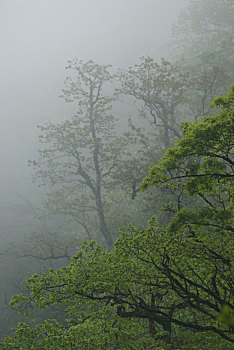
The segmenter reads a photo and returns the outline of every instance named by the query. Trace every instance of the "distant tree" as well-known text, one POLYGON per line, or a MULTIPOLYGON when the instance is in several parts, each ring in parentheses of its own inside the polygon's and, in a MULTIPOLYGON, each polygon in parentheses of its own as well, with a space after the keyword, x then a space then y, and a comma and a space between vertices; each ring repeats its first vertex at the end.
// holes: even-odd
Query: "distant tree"
POLYGON ((211 102, 214 98, 225 92, 228 88, 231 82, 230 77, 226 74, 224 69, 217 65, 211 66, 205 59, 195 64, 188 64, 185 68, 188 73, 190 77, 190 88, 188 91, 188 98, 189 114, 195 119, 202 117, 212 112, 212 108, 210 108, 211 102))
POLYGON ((178 20, 174 26, 173 30, 172 41, 173 56, 177 55, 191 62, 201 62, 205 60, 210 66, 217 65, 224 69, 233 79, 234 77, 234 67, 233 63, 234 51, 233 49, 234 35, 233 19, 234 15, 234 5, 232 0, 191 0, 188 7, 186 9, 182 10, 178 20))
POLYGON ((99 222, 99 231, 108 247, 112 245, 113 241, 106 222, 105 211, 106 206, 103 196, 104 188, 108 183, 116 165, 116 161, 120 155, 123 144, 122 139, 115 134, 115 120, 111 113, 113 98, 105 93, 108 89, 113 78, 109 71, 110 66, 101 66, 91 61, 85 62, 75 60, 70 62, 67 68, 72 73, 66 80, 63 96, 67 102, 75 102, 77 106, 77 113, 68 120, 55 124, 47 124, 39 127, 41 131, 40 141, 45 147, 40 153, 40 160, 30 162, 35 168, 34 178, 41 184, 48 184, 50 188, 46 205, 49 213, 69 215, 83 228, 85 235, 88 239, 96 238, 97 226, 95 222, 99 222))
POLYGON ((128 70, 120 72, 119 77, 122 85, 120 92, 126 95, 134 97, 140 104, 140 115, 149 121, 150 126, 157 130, 157 136, 154 143, 164 151, 170 146, 171 146, 176 138, 180 138, 178 111, 179 107, 185 102, 185 97, 188 86, 188 78, 186 73, 182 73, 180 69, 162 58, 160 65, 150 57, 147 58, 143 58, 141 63, 129 68, 128 70))
MULTIPOLYGON (((147 173, 149 166, 158 161, 166 149, 174 144, 175 139, 180 138, 180 131, 179 126, 180 122, 183 118, 182 109, 186 103, 189 85, 190 83, 188 74, 164 59, 158 64, 152 57, 142 57, 140 63, 128 68, 128 69, 119 71, 118 76, 121 86, 117 91, 124 98, 131 98, 136 104, 138 111, 139 121, 135 118, 129 118, 129 127, 127 133, 129 141, 128 156, 120 161, 115 174, 116 182, 126 191, 131 191, 131 196, 133 200, 139 192, 139 187, 142 180, 147 173)), ((158 201, 154 203, 151 201, 150 206, 156 208, 160 206, 158 201)), ((160 193, 157 197, 160 198, 160 193)))

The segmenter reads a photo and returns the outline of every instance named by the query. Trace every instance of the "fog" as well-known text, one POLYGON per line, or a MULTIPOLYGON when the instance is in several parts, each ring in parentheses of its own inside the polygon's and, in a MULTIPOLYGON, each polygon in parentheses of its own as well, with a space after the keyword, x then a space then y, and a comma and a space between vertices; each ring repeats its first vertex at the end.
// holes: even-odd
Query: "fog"
MULTIPOLYGON (((27 192, 31 179, 31 170, 27 166, 27 161, 36 155, 37 149, 37 125, 49 121, 55 121, 61 118, 69 116, 69 107, 59 97, 66 74, 65 68, 68 60, 76 57, 80 59, 92 59, 102 64, 112 64, 116 67, 124 67, 135 63, 140 56, 148 56, 159 57, 167 55, 167 44, 170 34, 171 25, 176 19, 180 10, 188 4, 188 0, 98 0, 48 0, 0 0, 0 36, 1 48, 0 63, 1 67, 0 78, 0 92, 1 96, 0 115, 1 128, 0 135, 1 181, 0 183, 1 207, 7 211, 7 203, 12 201, 11 196, 16 193, 27 192)), ((32 185, 30 192, 34 189, 32 185)))
POLYGON ((140 56, 150 56, 157 58, 167 55, 168 41, 172 24, 176 19, 180 10, 187 5, 188 0, 149 0, 145 1, 139 0, 91 0, 87 1, 75 0, 64 1, 60 0, 0 0, 0 36, 1 48, 0 63, 1 67, 0 76, 0 92, 1 96, 0 115, 0 159, 1 165, 0 200, 0 211, 4 218, 1 222, 0 231, 1 237, 8 240, 9 233, 14 236, 20 236, 20 224, 15 216, 15 206, 22 207, 22 198, 34 201, 37 186, 31 182, 32 169, 27 166, 28 159, 35 159, 38 151, 38 134, 37 125, 51 121, 56 121, 69 117, 72 111, 72 106, 65 103, 59 96, 65 80, 67 61, 74 58, 83 59, 91 59, 101 64, 112 64, 115 68, 128 66, 136 63, 140 56))
MULTIPOLYGON (((4 337, 10 335, 19 321, 25 321, 33 327, 33 323, 17 313, 17 303, 8 303, 14 295, 25 291, 26 278, 33 274, 68 265, 72 256, 82 249, 82 243, 94 240, 105 249, 98 259, 99 249, 92 245, 92 263, 87 259, 89 247, 84 248, 84 256, 77 254, 78 276, 73 289, 71 274, 64 272, 66 291, 75 293, 68 314, 60 302, 70 303, 65 294, 57 295, 54 300, 59 305, 49 305, 53 298, 47 300, 49 307, 39 311, 34 308, 34 298, 39 298, 43 288, 53 295, 53 278, 45 279, 28 303, 23 297, 21 311, 31 311, 36 323, 40 323, 49 317, 72 331, 66 341, 74 334, 83 337, 85 346, 92 343, 92 336, 107 344, 106 335, 113 337, 114 348, 136 342, 141 346, 151 347, 148 336, 161 348, 164 341, 174 348, 190 348, 198 343, 203 348, 223 347, 206 327, 208 322, 223 319, 223 308, 229 313, 229 293, 231 270, 223 263, 229 261, 229 250, 219 251, 229 240, 229 214, 228 181, 218 188, 212 180, 209 188, 203 188, 208 178, 202 173, 210 163, 215 171, 215 179, 223 179, 223 173, 218 178, 215 168, 219 169, 219 157, 214 153, 214 166, 210 149, 208 162, 196 162, 201 155, 194 147, 188 161, 188 150, 195 145, 191 128, 184 156, 178 147, 178 166, 174 170, 180 175, 173 177, 173 167, 177 160, 177 152, 166 152, 162 178, 148 168, 159 162, 165 151, 186 134, 181 134, 180 122, 193 121, 208 115, 227 116, 209 108, 215 97, 225 95, 233 76, 233 0, 0 0, 0 213, 0 349, 4 337), (190 295, 194 277, 197 287, 197 300, 204 304, 204 310, 198 310, 190 295), (181 289, 181 301, 178 286, 189 278, 191 287, 181 289), (102 292, 108 294, 108 304, 99 308, 99 298, 103 304, 102 292), (184 323, 172 318, 171 310, 179 320, 181 312, 187 317, 184 323), (179 284, 175 284, 174 271, 180 269, 179 284), (83 286, 93 304, 86 302, 82 290, 83 286), (97 283, 92 273, 99 279, 99 263, 102 281, 97 283), (221 314, 216 317, 222 294, 221 314), (122 271, 125 276, 134 276, 132 281, 122 278, 122 271), (192 239, 198 233, 201 245, 192 239), (211 294, 215 303, 209 312, 211 294), (113 303, 109 294, 109 290, 114 291, 113 303), (208 267, 209 273, 203 281, 204 272, 208 267), (187 249, 178 249, 181 241, 187 249), (202 260, 202 251, 210 253, 202 260), (75 333, 73 325, 82 325, 75 333), (72 317, 68 328, 67 316, 72 317), (107 267, 107 285, 104 277, 107 267), (122 315, 126 321, 119 323, 122 315), (200 170, 204 177, 197 177, 200 170), (218 240, 212 240, 213 232, 218 240), (221 224, 215 225, 217 217, 221 224), (196 248, 198 253, 190 255, 196 248), (169 267, 173 276, 170 280, 169 267), (167 169, 170 175, 166 181, 167 169), (215 294, 210 292, 216 286, 215 294)), ((222 336, 220 329, 230 325, 226 320, 222 326, 217 321, 213 331, 222 336)), ((19 331, 19 343, 24 348, 24 334, 19 331)), ((57 343, 58 337, 49 331, 48 336, 57 343)), ((30 335, 25 327, 27 346, 30 335)), ((37 284, 39 280, 35 278, 28 283, 37 284)), ((10 347, 17 343, 10 337, 10 347)), ((218 136, 211 132, 211 141, 218 136)), ((228 339, 226 329, 222 340, 228 339)), ((36 342, 42 338, 34 333, 36 342)), ((207 140, 203 136, 206 153, 207 140)), ((226 154, 222 161, 230 160, 226 154)))

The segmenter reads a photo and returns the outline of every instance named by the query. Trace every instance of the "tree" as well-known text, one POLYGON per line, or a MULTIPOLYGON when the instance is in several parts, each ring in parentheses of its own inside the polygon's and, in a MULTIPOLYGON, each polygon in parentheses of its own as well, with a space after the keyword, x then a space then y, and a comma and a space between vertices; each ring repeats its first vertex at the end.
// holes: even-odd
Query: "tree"
POLYGON ((123 340, 127 349, 140 349, 165 343, 170 347, 175 346, 185 349, 197 349, 197 345, 192 344, 194 333, 199 341, 199 349, 231 349, 234 340, 232 323, 230 316, 233 309, 233 253, 232 249, 233 235, 232 221, 233 209, 233 125, 234 85, 226 97, 219 97, 214 100, 213 107, 223 109, 218 115, 205 117, 200 120, 182 123, 182 138, 178 140, 173 148, 169 148, 160 162, 151 168, 142 185, 145 191, 150 185, 168 188, 182 186, 191 203, 198 198, 200 207, 192 205, 185 207, 180 203, 174 206, 174 215, 168 226, 164 228, 157 223, 156 217, 152 217, 147 227, 138 228, 131 225, 121 230, 122 234, 115 244, 113 251, 107 252, 94 242, 84 245, 72 259, 72 264, 57 270, 49 269, 40 274, 34 274, 27 282, 28 295, 22 294, 12 298, 11 305, 18 306, 21 311, 28 305, 33 305, 39 308, 46 308, 50 305, 63 305, 67 311, 67 321, 62 325, 54 321, 47 321, 32 329, 26 324, 20 324, 16 334, 0 344, 0 348, 11 349, 30 348, 29 345, 35 348, 68 349, 75 345, 92 348, 98 345, 100 349, 122 348, 123 340))
POLYGON ((114 129, 115 118, 110 114, 113 98, 104 93, 104 89, 108 90, 112 77, 109 71, 110 66, 101 66, 91 61, 85 62, 74 60, 69 63, 68 69, 73 73, 66 80, 63 96, 67 102, 77 102, 77 113, 70 119, 57 124, 47 124, 39 127, 42 132, 40 139, 41 143, 45 145, 45 149, 40 151, 40 160, 31 162, 35 168, 35 179, 42 184, 49 184, 50 190, 46 207, 51 214, 62 214, 71 216, 83 229, 88 240, 96 237, 97 227, 96 222, 99 221, 99 230, 107 246, 111 247, 113 241, 106 222, 105 211, 106 206, 103 197, 103 189, 108 183, 124 143, 121 138, 116 136, 114 129))
POLYGON ((188 100, 190 112, 194 119, 196 119, 205 115, 212 112, 212 108, 210 108, 211 101, 220 94, 224 93, 227 89, 231 82, 229 77, 224 71, 224 69, 216 65, 210 66, 209 62, 208 65, 205 59, 200 62, 191 65, 191 64, 186 67, 187 72, 189 72, 190 80, 190 85, 191 87, 189 91, 188 100))
POLYGON ((217 65, 222 68, 233 78, 234 67, 233 64, 233 45, 234 35, 233 26, 234 6, 232 0, 192 0, 187 8, 182 11, 177 22, 174 26, 172 39, 173 45, 173 56, 177 53, 179 57, 185 59, 190 62, 196 62, 201 64, 204 60, 212 66, 217 65))
MULTIPOLYGON (((159 160, 165 150, 174 143, 175 139, 180 137, 179 125, 182 109, 187 99, 187 91, 190 84, 188 74, 169 62, 162 58, 159 64, 152 57, 142 57, 140 63, 119 72, 117 76, 121 84, 121 88, 117 89, 118 93, 126 98, 133 98, 137 102, 136 106, 140 117, 140 125, 138 126, 138 121, 129 118, 129 128, 126 134, 129 141, 128 156, 120 161, 115 174, 116 182, 125 190, 132 191, 132 199, 135 199, 136 195, 139 191, 139 187, 142 180, 147 173, 148 167, 159 160)), ((150 205, 158 207, 158 202, 150 205)))
POLYGON ((162 135, 159 134, 157 140, 155 140, 161 147, 163 151, 173 144, 174 138, 180 138, 179 127, 179 122, 177 118, 177 110, 185 101, 185 93, 188 86, 187 74, 180 72, 179 67, 174 66, 169 62, 163 59, 161 60, 161 64, 159 64, 149 57, 143 58, 141 63, 129 68, 126 72, 120 72, 119 77, 122 85, 120 92, 128 96, 132 96, 141 103, 141 115, 148 119, 151 126, 152 127, 162 131, 162 135))

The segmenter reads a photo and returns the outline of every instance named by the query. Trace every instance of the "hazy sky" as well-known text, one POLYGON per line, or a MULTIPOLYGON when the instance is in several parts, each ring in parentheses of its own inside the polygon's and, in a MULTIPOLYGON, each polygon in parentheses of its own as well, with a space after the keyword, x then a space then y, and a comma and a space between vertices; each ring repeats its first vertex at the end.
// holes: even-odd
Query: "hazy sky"
POLYGON ((80 59, 90 58, 100 63, 109 63, 118 66, 127 66, 135 63, 140 55, 160 57, 164 51, 170 33, 171 25, 176 19, 180 10, 188 4, 189 0, 0 0, 0 43, 1 47, 0 62, 0 94, 1 98, 0 111, 0 162, 2 179, 0 189, 5 186, 4 181, 17 182, 17 176, 25 170, 27 161, 30 157, 30 152, 36 147, 33 142, 37 124, 56 119, 56 115, 66 114, 66 107, 58 96, 63 87, 63 83, 66 73, 64 69, 68 60, 76 57, 80 59))

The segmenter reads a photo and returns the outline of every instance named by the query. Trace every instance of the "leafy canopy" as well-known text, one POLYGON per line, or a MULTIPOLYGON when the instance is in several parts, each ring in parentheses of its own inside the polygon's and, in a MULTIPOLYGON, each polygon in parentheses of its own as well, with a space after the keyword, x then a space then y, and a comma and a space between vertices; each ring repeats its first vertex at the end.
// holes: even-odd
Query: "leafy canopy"
POLYGON ((232 248, 233 236, 233 229, 231 225, 233 206, 233 125, 234 85, 227 96, 216 98, 212 107, 221 109, 217 115, 205 117, 200 121, 182 123, 182 138, 176 142, 174 147, 167 150, 163 159, 149 170, 149 175, 143 180, 142 189, 145 190, 151 186, 158 186, 168 190, 182 188, 183 195, 190 199, 190 205, 185 206, 183 201, 176 203, 170 223, 166 228, 159 225, 155 216, 149 220, 147 227, 138 228, 132 225, 121 229, 122 234, 116 242, 112 251, 108 252, 94 242, 84 243, 69 265, 59 269, 46 269, 40 274, 35 274, 27 280, 28 294, 20 294, 12 298, 11 305, 23 311, 30 305, 42 309, 55 305, 66 310, 63 322, 49 320, 32 328, 25 323, 21 323, 13 336, 5 339, 0 345, 1 349, 70 349, 74 348, 105 349, 140 349, 165 347, 170 348, 197 349, 197 345, 193 343, 194 335, 198 336, 200 349, 231 349, 233 338, 233 275, 232 270, 233 252, 232 248))

